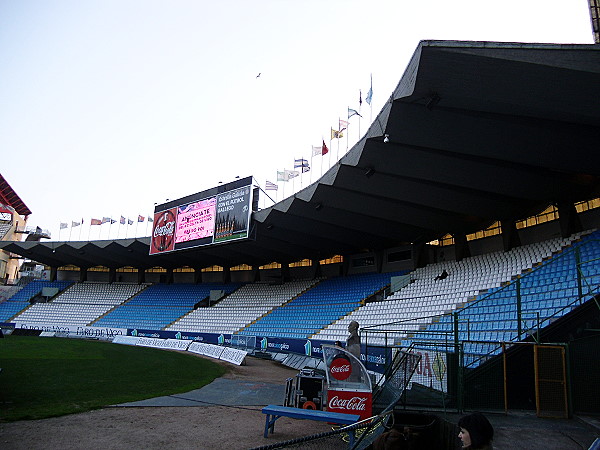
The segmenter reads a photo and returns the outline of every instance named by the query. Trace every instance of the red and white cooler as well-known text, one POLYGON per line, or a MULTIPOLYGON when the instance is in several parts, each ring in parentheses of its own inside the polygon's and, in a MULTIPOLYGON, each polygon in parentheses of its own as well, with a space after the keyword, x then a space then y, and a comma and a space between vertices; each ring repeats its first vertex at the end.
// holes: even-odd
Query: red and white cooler
POLYGON ((322 345, 323 355, 326 367, 327 387, 327 397, 326 410, 335 412, 360 415, 361 419, 372 417, 372 389, 371 380, 366 369, 359 359, 344 349, 336 346, 328 345, 322 345))

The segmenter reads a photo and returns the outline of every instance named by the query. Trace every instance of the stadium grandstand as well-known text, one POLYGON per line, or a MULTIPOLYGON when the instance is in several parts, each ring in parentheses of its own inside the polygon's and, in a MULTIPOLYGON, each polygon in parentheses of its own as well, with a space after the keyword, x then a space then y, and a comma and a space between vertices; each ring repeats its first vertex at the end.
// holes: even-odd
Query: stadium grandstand
MULTIPOLYGON (((11 226, 0 243, 5 258, 16 256, 44 266, 44 277, 6 277, 6 299, 0 305, 0 321, 7 326, 87 334, 122 334, 195 340, 222 345, 243 341, 245 350, 282 359, 286 353, 302 356, 304 364, 321 356, 321 346, 346 339, 350 322, 359 322, 363 360, 376 379, 399 348, 422 355, 412 383, 401 401, 409 407, 494 410, 531 409, 542 417, 567 417, 600 412, 600 387, 588 379, 600 362, 600 207, 600 107, 600 46, 449 41, 424 41, 419 44, 393 93, 364 136, 321 179, 269 208, 253 210, 247 239, 151 254, 152 238, 72 242, 15 239, 30 212, 2 178, 2 201, 11 212, 11 226)), ((173 201, 159 206, 157 214, 180 206, 173 201)), ((223 185, 220 192, 238 187, 223 185)))

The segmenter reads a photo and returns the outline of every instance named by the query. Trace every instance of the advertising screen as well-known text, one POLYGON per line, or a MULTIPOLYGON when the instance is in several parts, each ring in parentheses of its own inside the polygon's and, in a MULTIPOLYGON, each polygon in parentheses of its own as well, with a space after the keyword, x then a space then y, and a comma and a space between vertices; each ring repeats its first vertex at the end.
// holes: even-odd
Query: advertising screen
POLYGON ((215 219, 215 211, 216 197, 178 207, 176 224, 175 243, 177 243, 209 237, 213 236, 215 219))
POLYGON ((253 203, 254 190, 252 184, 252 176, 247 178, 223 185, 177 200, 156 206, 154 214, 153 230, 151 238, 150 254, 156 254, 207 245, 247 238, 249 234, 249 228, 253 203))

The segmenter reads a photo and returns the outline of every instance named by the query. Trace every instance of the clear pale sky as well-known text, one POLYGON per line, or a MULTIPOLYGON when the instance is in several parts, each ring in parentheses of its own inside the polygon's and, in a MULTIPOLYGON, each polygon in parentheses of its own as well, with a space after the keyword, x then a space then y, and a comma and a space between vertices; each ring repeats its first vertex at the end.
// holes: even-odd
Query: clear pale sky
MULTIPOLYGON (((347 108, 359 109, 359 89, 364 100, 373 76, 372 118, 376 116, 394 89, 419 41, 428 39, 549 43, 593 43, 587 0, 454 0, 409 1, 405 0, 226 0, 216 1, 194 0, 0 0, 0 129, 1 173, 33 213, 28 224, 50 230, 53 240, 88 240, 147 235, 146 223, 129 227, 89 226, 90 218, 149 216, 155 204, 195 193, 251 174, 264 190, 265 181, 277 182, 276 172, 293 168, 294 158, 311 159, 311 147, 329 141, 330 128, 347 118, 347 108), (71 222, 84 219, 83 226, 71 229, 71 222), (60 222, 68 223, 70 228, 59 231, 60 222)), ((313 182, 358 140, 358 116, 350 119, 349 140, 332 141, 330 156, 312 158, 312 171, 268 193, 279 201, 313 182)), ((371 108, 362 102, 361 135, 368 129, 371 108)), ((260 207, 272 206, 272 201, 260 200, 260 207)))

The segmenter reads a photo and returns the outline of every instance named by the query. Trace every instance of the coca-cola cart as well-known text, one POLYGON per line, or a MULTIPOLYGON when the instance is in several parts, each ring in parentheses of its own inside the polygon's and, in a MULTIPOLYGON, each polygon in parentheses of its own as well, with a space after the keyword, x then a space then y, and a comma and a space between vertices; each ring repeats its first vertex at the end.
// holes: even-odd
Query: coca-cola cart
POLYGON ((371 379, 365 367, 359 359, 341 347, 326 344, 322 346, 323 356, 326 368, 326 378, 327 382, 326 391, 326 407, 328 411, 360 415, 361 419, 366 419, 372 416, 372 388, 371 379))

